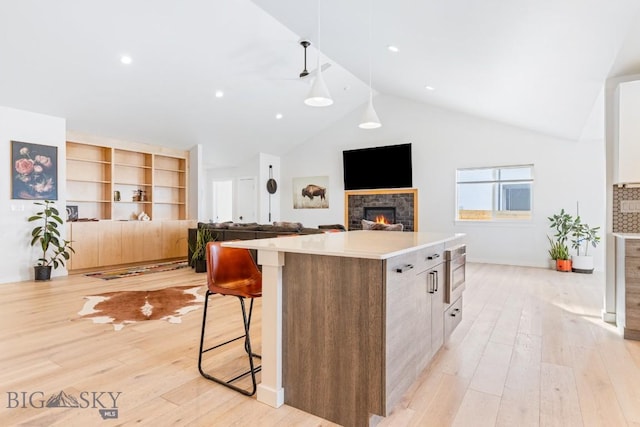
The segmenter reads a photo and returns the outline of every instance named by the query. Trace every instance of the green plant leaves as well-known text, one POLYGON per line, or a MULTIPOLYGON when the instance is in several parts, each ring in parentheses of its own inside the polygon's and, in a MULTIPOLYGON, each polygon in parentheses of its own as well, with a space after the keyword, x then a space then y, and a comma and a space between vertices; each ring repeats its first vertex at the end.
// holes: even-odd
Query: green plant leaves
POLYGON ((576 250, 578 256, 581 256, 581 249, 584 248, 584 255, 587 255, 588 248, 589 244, 595 248, 600 241, 598 233, 600 227, 595 227, 591 228, 588 224, 582 222, 580 216, 574 217, 561 209, 560 213, 547 218, 550 222, 550 227, 555 229, 557 242, 565 247, 567 254, 567 258, 555 258, 558 259, 568 259, 568 249, 565 244, 571 235, 571 247, 576 250))
POLYGON ((37 225, 31 232, 32 239, 31 246, 39 245, 42 250, 42 255, 38 260, 38 265, 44 266, 53 265, 55 269, 59 266, 64 266, 64 260, 70 259, 70 253, 76 253, 71 246, 71 241, 64 240, 60 242, 61 235, 58 226, 63 224, 63 221, 59 214, 59 212, 52 201, 46 200, 43 202, 33 202, 37 205, 44 206, 43 210, 28 218, 28 222, 40 221, 43 225, 37 225), (53 254, 49 251, 53 248, 53 254))

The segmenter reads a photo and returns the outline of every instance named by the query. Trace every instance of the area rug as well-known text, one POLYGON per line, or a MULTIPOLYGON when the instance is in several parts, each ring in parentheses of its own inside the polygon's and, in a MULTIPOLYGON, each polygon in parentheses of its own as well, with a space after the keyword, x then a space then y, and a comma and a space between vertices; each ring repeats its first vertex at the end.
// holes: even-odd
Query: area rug
POLYGON ((105 280, 109 280, 151 273, 163 272, 189 267, 187 261, 175 261, 173 262, 169 262, 150 265, 133 267, 122 269, 90 273, 85 274, 85 276, 99 278, 105 280))
POLYGON ((112 323, 116 331, 121 330, 125 325, 147 320, 165 320, 171 323, 181 323, 181 317, 187 313, 199 309, 204 301, 204 286, 181 286, 149 291, 118 291, 83 297, 87 300, 79 314, 81 318, 89 318, 95 323, 112 323))

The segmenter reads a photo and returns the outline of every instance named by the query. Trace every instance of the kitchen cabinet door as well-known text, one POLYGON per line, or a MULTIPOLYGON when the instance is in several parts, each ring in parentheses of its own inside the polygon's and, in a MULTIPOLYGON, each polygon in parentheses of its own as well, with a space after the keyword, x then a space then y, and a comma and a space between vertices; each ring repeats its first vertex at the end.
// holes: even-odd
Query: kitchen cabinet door
POLYGON ((446 306, 444 297, 445 291, 445 285, 444 264, 441 263, 431 269, 428 273, 432 275, 435 286, 433 293, 429 294, 430 298, 431 314, 431 359, 444 344, 444 313, 446 306))
POLYGON ((618 131, 617 146, 618 150, 616 174, 616 183, 640 183, 640 146, 640 121, 638 118, 640 114, 640 80, 634 81, 624 82, 619 85, 618 124, 618 131))

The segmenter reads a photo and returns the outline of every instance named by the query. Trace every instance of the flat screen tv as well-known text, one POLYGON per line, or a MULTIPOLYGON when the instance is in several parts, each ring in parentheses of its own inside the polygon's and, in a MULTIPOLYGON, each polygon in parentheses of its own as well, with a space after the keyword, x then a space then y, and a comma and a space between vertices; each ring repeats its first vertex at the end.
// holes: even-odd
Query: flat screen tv
POLYGON ((393 145, 343 151, 344 190, 350 190, 394 188, 405 188, 412 187, 412 168, 411 143, 393 145))

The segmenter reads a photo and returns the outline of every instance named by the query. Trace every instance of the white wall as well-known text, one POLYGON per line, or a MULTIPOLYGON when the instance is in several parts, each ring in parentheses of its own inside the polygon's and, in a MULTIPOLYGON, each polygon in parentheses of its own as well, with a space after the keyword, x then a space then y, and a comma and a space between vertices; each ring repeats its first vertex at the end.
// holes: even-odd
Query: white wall
POLYGON ((203 150, 201 144, 197 144, 189 150, 189 173, 188 180, 189 184, 188 203, 188 219, 198 219, 206 216, 206 204, 198 202, 201 200, 206 200, 205 190, 206 190, 204 169, 203 168, 203 150))
MULTIPOLYGON (((33 279, 33 268, 39 255, 30 245, 30 234, 33 224, 27 223, 27 218, 35 211, 33 201, 11 199, 11 179, 13 172, 11 157, 11 145, 10 141, 14 140, 58 147, 58 200, 56 205, 64 212, 66 201, 66 170, 65 119, 33 113, 0 106, 0 139, 3 147, 0 151, 0 175, 6 178, 2 180, 4 185, 0 186, 0 198, 3 202, 0 209, 0 254, 0 283, 6 283, 33 279)), ((53 272, 52 276, 67 275, 66 269, 60 268, 53 272)), ((66 228, 62 227, 62 235, 66 239, 66 228)))
MULTIPOLYGON (((299 221, 306 226, 333 223, 344 223, 344 197, 342 177, 342 150, 347 149, 412 142, 414 187, 419 189, 419 231, 467 232, 468 256, 469 261, 548 267, 548 242, 545 235, 551 234, 547 217, 563 208, 575 214, 576 201, 580 201, 580 213, 583 220, 593 226, 605 227, 605 165, 603 140, 575 141, 555 138, 484 119, 419 104, 401 98, 380 96, 373 101, 384 126, 376 130, 362 130, 356 127, 362 111, 356 111, 314 138, 282 157, 282 197, 281 215, 284 220, 299 221), (457 168, 507 165, 534 164, 534 217, 531 222, 515 224, 455 223, 455 172, 457 168), (292 209, 292 177, 329 175, 330 209, 292 209)), ((604 269, 604 243, 593 251, 597 271, 604 269)))

